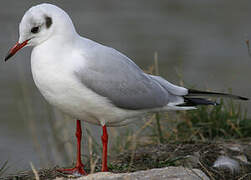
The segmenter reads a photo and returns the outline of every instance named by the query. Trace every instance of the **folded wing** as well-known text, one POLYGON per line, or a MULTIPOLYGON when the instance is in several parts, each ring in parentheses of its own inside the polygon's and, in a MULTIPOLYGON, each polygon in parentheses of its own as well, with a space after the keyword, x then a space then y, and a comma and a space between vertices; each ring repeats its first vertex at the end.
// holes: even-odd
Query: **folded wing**
POLYGON ((152 77, 146 74, 133 62, 127 57, 114 49, 101 45, 97 45, 93 47, 88 49, 88 56, 82 55, 83 61, 84 66, 80 67, 76 73, 78 77, 84 85, 96 93, 108 99, 115 105, 118 107, 133 110, 145 109, 158 108, 165 106, 170 100, 171 94, 167 91, 165 87, 152 77))

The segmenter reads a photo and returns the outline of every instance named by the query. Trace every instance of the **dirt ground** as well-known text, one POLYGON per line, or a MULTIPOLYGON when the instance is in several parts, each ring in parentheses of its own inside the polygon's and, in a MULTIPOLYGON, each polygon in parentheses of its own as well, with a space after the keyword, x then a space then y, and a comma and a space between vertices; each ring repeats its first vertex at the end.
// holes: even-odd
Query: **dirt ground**
MULTIPOLYGON (((134 171, 171 166, 182 166, 190 168, 196 168, 200 169, 211 179, 229 180, 234 179, 244 180, 251 179, 251 139, 242 140, 207 142, 180 142, 149 145, 138 145, 135 150, 122 153, 113 157, 110 157, 109 170, 114 173, 129 172, 134 172, 134 171), (225 168, 216 168, 212 166, 219 156, 226 156, 239 162, 240 168, 239 170, 233 170, 225 168)), ((68 177, 56 171, 58 167, 54 167, 50 169, 42 169, 38 171, 41 180, 49 179, 53 179, 57 177, 68 177)), ((19 180, 34 179, 34 174, 31 170, 30 171, 22 172, 6 177, 0 179, 7 180, 19 180)), ((99 160, 95 168, 95 172, 99 172, 101 163, 99 160)), ((86 171, 90 173, 90 165, 87 164, 86 171)))

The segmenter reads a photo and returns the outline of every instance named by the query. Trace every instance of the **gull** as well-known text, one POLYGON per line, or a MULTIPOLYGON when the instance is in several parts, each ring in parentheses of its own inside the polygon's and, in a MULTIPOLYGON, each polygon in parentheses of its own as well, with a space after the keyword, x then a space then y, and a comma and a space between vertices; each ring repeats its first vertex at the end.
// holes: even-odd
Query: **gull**
POLYGON ((107 162, 107 152, 108 136, 107 127, 125 125, 148 113, 161 112, 172 110, 187 110, 196 109, 196 105, 217 105, 217 103, 206 99, 211 96, 222 97, 226 97, 243 100, 248 100, 247 98, 230 94, 211 92, 189 89, 172 84, 163 78, 159 76, 150 75, 145 73, 129 58, 125 55, 114 49, 80 36, 76 31, 72 21, 68 14, 60 8, 52 4, 44 3, 32 7, 25 13, 19 25, 19 40, 9 51, 5 58, 5 62, 24 46, 32 46, 31 61, 31 69, 33 78, 37 87, 45 99, 52 105, 63 112, 76 119, 77 157, 76 167, 69 169, 59 169, 60 172, 72 174, 75 173, 82 175, 86 174, 81 158, 81 140, 82 134, 81 125, 81 121, 83 121, 101 126, 103 131, 101 138, 103 146, 102 159, 102 171, 108 171, 107 162))

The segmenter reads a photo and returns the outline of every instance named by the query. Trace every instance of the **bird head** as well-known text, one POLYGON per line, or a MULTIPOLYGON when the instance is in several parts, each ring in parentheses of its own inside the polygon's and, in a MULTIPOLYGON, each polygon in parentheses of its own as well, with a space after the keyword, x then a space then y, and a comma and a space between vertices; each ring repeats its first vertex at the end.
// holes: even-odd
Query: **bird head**
POLYGON ((22 48, 26 46, 36 46, 42 44, 53 36, 63 36, 65 40, 67 36, 71 36, 75 33, 75 29, 71 20, 67 13, 55 5, 45 3, 30 8, 24 15, 19 25, 19 39, 17 43, 11 48, 5 58, 5 62, 6 61, 22 48))

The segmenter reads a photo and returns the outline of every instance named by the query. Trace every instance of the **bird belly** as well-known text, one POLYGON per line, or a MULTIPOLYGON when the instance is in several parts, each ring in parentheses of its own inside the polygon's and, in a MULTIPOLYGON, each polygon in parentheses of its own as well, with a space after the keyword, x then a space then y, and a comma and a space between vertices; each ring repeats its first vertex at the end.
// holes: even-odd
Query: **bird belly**
POLYGON ((106 124, 108 126, 118 126, 129 119, 139 114, 139 112, 121 109, 114 106, 108 99, 97 94, 83 85, 81 82, 76 79, 76 77, 63 68, 59 68, 47 67, 45 72, 41 66, 39 69, 32 67, 32 72, 34 81, 36 85, 44 97, 49 103, 65 113, 77 119, 83 120, 93 124, 102 125, 106 124))

